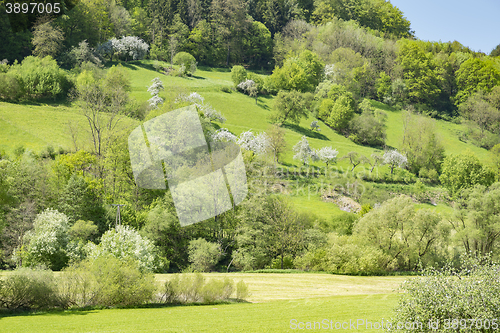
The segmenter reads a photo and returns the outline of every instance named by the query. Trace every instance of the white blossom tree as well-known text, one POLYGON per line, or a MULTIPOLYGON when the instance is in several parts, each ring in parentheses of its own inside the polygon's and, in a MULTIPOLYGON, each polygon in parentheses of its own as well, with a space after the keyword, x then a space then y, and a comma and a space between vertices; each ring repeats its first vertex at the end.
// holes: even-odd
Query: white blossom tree
POLYGON ((255 97, 255 101, 257 105, 257 100, 258 90, 257 85, 254 80, 247 79, 244 81, 240 82, 236 87, 242 90, 247 94, 252 97, 255 97))
POLYGON ((389 150, 391 151, 386 151, 383 156, 383 164, 386 164, 390 166, 391 170, 391 174, 393 174, 393 169, 396 167, 402 168, 402 167, 406 166, 408 161, 406 156, 400 153, 396 150, 389 150))
POLYGON ((319 159, 320 160, 325 163, 327 167, 328 167, 330 163, 332 163, 336 162, 338 151, 330 146, 331 147, 324 147, 316 151, 316 153, 319 159))
POLYGON ((44 265, 52 269, 58 270, 62 268, 66 265, 68 258, 66 251, 66 247, 68 243, 68 239, 69 221, 66 215, 56 210, 51 209, 47 209, 36 216, 33 226, 33 229, 27 232, 24 237, 25 249, 21 251, 21 257, 23 261, 22 265, 31 266, 44 265))
POLYGON ((164 101, 163 98, 159 97, 159 92, 165 89, 162 82, 159 77, 157 77, 152 80, 153 84, 149 87, 147 91, 152 95, 152 98, 148 100, 150 106, 154 109, 158 108, 159 105, 163 104, 164 101))
POLYGON ((212 135, 212 139, 217 142, 236 142, 237 138, 235 135, 230 132, 226 128, 222 128, 218 130, 212 135))
POLYGON ((213 108, 209 103, 205 103, 204 99, 199 93, 194 92, 188 95, 181 94, 177 97, 175 102, 178 103, 183 102, 187 102, 195 105, 204 115, 207 118, 211 121, 217 121, 221 123, 224 123, 226 119, 221 113, 213 108))
POLYGON ((137 261, 139 269, 147 271, 156 271, 161 268, 161 264, 156 252, 156 249, 153 243, 140 235, 138 231, 128 226, 123 226, 119 225, 114 229, 109 230, 105 233, 102 236, 99 244, 88 243, 88 247, 89 257, 95 259, 102 256, 112 255, 118 259, 131 259, 137 261))
POLYGON ((293 152, 294 150, 295 154, 292 159, 294 159, 302 161, 304 165, 310 163, 308 162, 312 159, 313 161, 318 159, 318 157, 316 153, 309 145, 309 143, 306 137, 307 136, 303 136, 299 142, 293 147, 293 152))
POLYGON ((320 126, 319 128, 318 122, 319 121, 315 120, 311 122, 310 126, 311 130, 315 130, 320 131, 320 126))
POLYGON ((242 133, 241 133, 236 143, 241 147, 245 149, 253 152, 258 155, 266 153, 269 149, 270 145, 269 138, 266 133, 263 132, 256 135, 251 131, 247 131, 242 133))

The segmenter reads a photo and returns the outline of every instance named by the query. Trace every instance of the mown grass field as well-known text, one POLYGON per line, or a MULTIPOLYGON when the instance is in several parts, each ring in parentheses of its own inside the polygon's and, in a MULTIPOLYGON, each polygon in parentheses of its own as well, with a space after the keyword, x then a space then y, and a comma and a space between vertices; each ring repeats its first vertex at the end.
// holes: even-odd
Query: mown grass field
MULTIPOLYGON (((366 277, 319 274, 228 273, 203 274, 207 277, 228 276, 236 281, 243 280, 248 284, 251 295, 246 303, 187 306, 173 306, 154 308, 120 309, 110 309, 82 311, 58 311, 20 314, 14 315, 0 315, 0 332, 6 332, 286 332, 290 331, 290 320, 295 319, 299 322, 321 322, 324 318, 334 323, 360 319, 373 322, 390 319, 399 297, 397 290, 405 277, 366 277)), ((169 278, 169 275, 157 275, 157 281, 162 282, 169 278)), ((360 330, 369 332, 378 330, 367 330, 364 325, 360 330)))

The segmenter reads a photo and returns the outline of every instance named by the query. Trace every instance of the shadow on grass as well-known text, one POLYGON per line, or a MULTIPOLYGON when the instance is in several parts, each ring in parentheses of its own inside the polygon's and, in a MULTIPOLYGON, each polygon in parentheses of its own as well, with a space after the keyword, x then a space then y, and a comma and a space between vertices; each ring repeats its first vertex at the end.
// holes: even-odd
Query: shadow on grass
POLYGON ((59 309, 40 310, 18 309, 12 310, 4 309, 0 309, 0 320, 5 317, 24 316, 65 316, 78 315, 78 316, 96 313, 100 310, 117 309, 151 309, 175 307, 194 306, 216 305, 227 304, 248 303, 252 303, 245 300, 231 298, 225 301, 204 302, 186 303, 152 303, 134 306, 127 306, 105 307, 101 306, 95 307, 88 307, 72 309, 65 309, 67 310, 59 309))
POLYGON ((229 72, 232 70, 229 68, 225 68, 221 67, 221 68, 205 66, 197 66, 198 69, 203 71, 212 72, 229 72))
POLYGON ((284 125, 283 123, 283 127, 287 128, 295 132, 299 133, 308 137, 314 138, 322 140, 329 141, 328 137, 318 132, 313 131, 309 129, 293 124, 289 124, 285 123, 284 125))
POLYGON ((377 101, 371 100, 371 105, 374 107, 385 111, 394 112, 401 111, 399 110, 381 102, 377 101))

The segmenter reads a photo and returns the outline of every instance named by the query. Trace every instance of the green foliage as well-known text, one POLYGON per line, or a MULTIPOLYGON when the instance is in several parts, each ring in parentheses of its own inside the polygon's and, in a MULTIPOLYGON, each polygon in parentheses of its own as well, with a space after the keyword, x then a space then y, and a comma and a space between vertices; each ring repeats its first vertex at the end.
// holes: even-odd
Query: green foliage
POLYGON ((419 263, 425 264, 433 264, 436 256, 439 252, 440 243, 446 235, 447 230, 441 222, 441 216, 432 211, 424 209, 416 210, 410 198, 405 196, 399 196, 387 201, 378 208, 371 210, 362 217, 354 227, 353 234, 379 250, 386 256, 386 262, 379 268, 384 270, 397 269, 413 270, 417 268, 419 263))
MULTIPOLYGON (((484 258, 471 256, 464 256, 460 269, 454 269, 449 266, 439 270, 429 268, 423 271, 422 276, 405 281, 402 286, 404 292, 395 311, 396 315, 392 322, 412 323, 419 322, 421 326, 415 327, 418 331, 425 332, 435 331, 432 327, 439 322, 439 329, 448 329, 463 332, 488 331, 495 330, 498 325, 496 319, 500 313, 500 307, 499 286, 497 282, 499 267, 498 263, 491 262, 489 257, 484 258)), ((401 329, 394 331, 401 332, 414 331, 401 329)))
POLYGON ((494 86, 500 85, 500 69, 497 63, 492 59, 486 58, 471 58, 462 63, 456 73, 456 79, 458 91, 455 100, 456 105, 465 102, 470 95, 477 91, 481 90, 485 92, 490 92, 494 86))
POLYGON ((186 52, 179 52, 174 56, 173 61, 174 65, 184 66, 184 70, 183 75, 190 74, 194 74, 196 70, 196 65, 197 63, 195 57, 190 54, 186 52))
MULTIPOLYGON (((342 86, 333 84, 327 94, 328 98, 322 100, 321 104, 318 111, 318 118, 322 120, 337 131, 342 131, 347 130, 349 122, 352 118, 356 109, 356 104, 350 92, 349 92, 342 86)), ((322 98, 317 93, 316 98, 322 98)))
POLYGON ((214 268, 214 267, 218 262, 222 254, 221 252, 221 248, 219 244, 209 242, 202 238, 198 238, 190 241, 188 249, 189 259, 191 263, 191 267, 194 271, 199 272, 207 272, 214 268))
POLYGON ((8 101, 16 101, 23 95, 22 86, 17 77, 14 72, 8 72, 6 73, 0 73, 0 99, 8 101))
POLYGON ((294 90, 288 91, 280 90, 274 102, 274 108, 276 113, 274 116, 277 122, 282 124, 288 121, 295 124, 299 123, 301 119, 307 117, 309 112, 308 105, 307 101, 303 94, 298 91, 294 90))
POLYGON ((404 152, 408 160, 408 167, 411 172, 418 174, 420 170, 424 168, 428 171, 434 170, 440 173, 445 150, 436 132, 435 126, 435 122, 431 119, 413 115, 409 113, 403 113, 403 127, 404 125, 403 141, 401 145, 401 151, 404 152))
POLYGON ((91 221, 78 220, 68 229, 68 234, 72 240, 80 241, 85 242, 89 240, 93 240, 98 234, 98 227, 91 221))
POLYGON ((380 31, 390 38, 401 38, 410 37, 413 33, 410 29, 410 23, 403 15, 402 11, 389 2, 378 0, 327 0, 316 3, 313 15, 314 20, 319 23, 325 23, 331 20, 334 16, 346 21, 353 20, 359 23, 361 26, 380 31))
POLYGON ((126 306, 141 305, 147 303, 153 299, 153 295, 156 290, 153 274, 140 271, 137 266, 137 263, 123 258, 119 259, 111 255, 104 255, 94 259, 88 259, 68 267, 65 271, 59 283, 61 298, 67 306, 75 306, 79 307, 92 306, 126 306))
POLYGON ((61 305, 54 275, 51 271, 37 269, 19 268, 4 278, 0 280, 0 308, 15 309, 44 309, 56 307, 61 305))
POLYGON ((64 37, 63 33, 61 29, 57 27, 54 27, 50 22, 40 23, 34 29, 32 43, 34 47, 33 54, 34 55, 41 58, 48 56, 55 58, 58 54, 61 48, 64 37))
POLYGON ((54 98, 66 94, 70 86, 69 82, 64 71, 59 68, 56 61, 49 56, 42 58, 29 56, 24 59, 21 64, 18 64, 11 66, 9 73, 11 72, 17 77, 22 97, 29 100, 34 100, 46 98, 54 98))
POLYGON ((399 46, 398 57, 398 61, 403 70, 403 77, 408 91, 408 95, 411 102, 432 105, 434 101, 438 97, 441 92, 438 83, 437 75, 433 64, 430 55, 425 53, 421 46, 418 42, 403 39, 398 41, 399 46))
POLYGON ((464 248, 467 253, 471 253, 477 255, 486 255, 490 253, 496 253, 498 247, 498 243, 500 227, 499 216, 500 218, 500 209, 499 205, 500 199, 500 183, 495 183, 488 187, 481 185, 477 185, 472 188, 462 190, 459 198, 455 206, 455 210, 450 222, 455 232, 454 237, 464 248))
POLYGON ((442 172, 440 179, 441 183, 449 190, 452 195, 459 195, 463 189, 472 187, 477 184, 488 186, 494 182, 495 178, 494 172, 488 167, 482 164, 476 156, 471 151, 467 151, 458 155, 450 155, 446 157, 443 163, 442 172))
POLYGON ((234 84, 235 87, 242 82, 247 78, 247 73, 244 67, 239 65, 236 65, 232 67, 231 72, 231 79, 234 84))
POLYGON ((295 90, 303 92, 314 91, 317 85, 319 84, 324 66, 317 54, 307 50, 304 50, 298 57, 294 56, 289 56, 285 61, 282 67, 276 67, 271 76, 275 87, 279 90, 295 90))
MULTIPOLYGON (((177 274, 165 282, 162 293, 161 300, 167 303, 211 303, 215 302, 228 301, 235 290, 235 285, 233 280, 228 278, 221 279, 213 278, 207 279, 199 273, 193 274, 177 274)), ((248 286, 241 280, 236 285, 236 295, 237 299, 245 299, 248 295, 248 286)))
POLYGON ((33 225, 33 229, 25 234, 24 240, 26 247, 21 249, 21 256, 23 260, 23 265, 30 266, 44 265, 54 270, 60 270, 66 265, 68 258, 66 251, 66 247, 68 242, 68 233, 69 226, 68 219, 66 215, 55 210, 48 209, 37 215, 33 225))
POLYGON ((368 111, 363 111, 362 115, 355 115, 353 119, 350 121, 349 126, 350 133, 349 138, 356 142, 354 143, 371 146, 384 146, 386 137, 385 114, 381 113, 375 113, 368 111))
POLYGON ((60 196, 60 200, 59 207, 62 212, 67 215, 70 221, 75 222, 79 220, 91 221, 95 221, 100 232, 103 233, 107 228, 104 218, 105 213, 102 201, 98 197, 97 192, 83 177, 73 174, 64 189, 60 196))

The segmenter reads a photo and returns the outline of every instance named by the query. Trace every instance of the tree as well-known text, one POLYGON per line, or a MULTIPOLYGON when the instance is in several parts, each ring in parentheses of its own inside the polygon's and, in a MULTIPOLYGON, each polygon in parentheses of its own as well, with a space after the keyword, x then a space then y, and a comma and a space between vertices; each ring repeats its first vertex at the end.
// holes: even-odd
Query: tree
POLYGON ((242 148, 251 151, 255 154, 259 155, 268 152, 270 148, 270 139, 268 135, 264 132, 257 134, 259 135, 254 135, 252 131, 247 131, 240 134, 240 137, 235 141, 242 148))
POLYGON ((310 147, 306 136, 302 136, 301 140, 293 147, 293 152, 294 150, 295 154, 292 159, 296 159, 299 160, 304 164, 302 165, 308 164, 311 159, 316 161, 317 157, 316 152, 310 147))
POLYGON ((294 124, 298 124, 302 118, 307 118, 309 111, 307 108, 306 101, 303 95, 299 92, 295 90, 288 91, 280 90, 275 100, 274 104, 274 108, 276 111, 275 117, 278 122, 282 124, 287 120, 294 124))
POLYGON ((384 159, 383 157, 375 153, 371 154, 371 156, 372 160, 374 161, 370 163, 371 169, 370 168, 370 173, 373 172, 374 168, 378 165, 383 163, 384 159))
POLYGON ((232 67, 231 72, 231 78, 233 82, 235 87, 237 87, 241 82, 245 81, 247 77, 247 73, 244 67, 239 65, 236 65, 232 67))
POLYGON ((417 269, 419 262, 434 264, 432 254, 437 252, 440 242, 447 233, 447 229, 441 222, 441 217, 433 211, 425 209, 416 210, 410 197, 402 195, 384 202, 379 208, 372 209, 361 218, 354 226, 353 235, 360 237, 363 241, 380 249, 389 257, 383 268, 397 268, 411 270, 417 269))
POLYGON ((391 170, 391 174, 393 174, 393 170, 396 166, 397 167, 401 168, 407 165, 407 160, 406 156, 400 153, 396 150, 389 150, 391 151, 386 151, 383 156, 383 164, 386 164, 390 166, 391 170))
POLYGON ((481 134, 484 135, 484 130, 492 131, 496 131, 499 129, 500 121, 500 111, 488 102, 482 91, 480 91, 470 96, 465 102, 460 104, 459 109, 460 114, 466 119, 473 122, 478 126, 481 131, 481 134))
POLYGON ((216 243, 209 242, 202 238, 197 238, 199 239, 191 240, 189 243, 188 251, 192 269, 197 272, 209 272, 218 262, 222 254, 220 245, 216 243))
POLYGON ((274 124, 267 132, 269 139, 269 146, 273 154, 273 158, 275 169, 276 167, 276 163, 279 162, 279 156, 285 151, 286 147, 286 143, 284 135, 285 135, 285 130, 280 127, 274 124))
POLYGON ((196 65, 197 63, 195 58, 190 54, 186 52, 178 52, 173 59, 173 62, 175 65, 184 66, 185 71, 184 71, 183 75, 189 73, 192 75, 196 72, 196 65))
POLYGON ((257 105, 257 97, 258 93, 257 84, 252 80, 246 79, 246 80, 237 85, 237 88, 242 90, 250 96, 253 97, 255 97, 255 101, 257 105))
POLYGON ((398 57, 398 61, 403 70, 403 77, 407 88, 410 101, 414 103, 423 103, 429 105, 433 105, 434 101, 438 97, 441 92, 438 84, 438 80, 433 63, 432 63, 430 54, 426 54, 426 53, 417 41, 403 39, 398 41, 399 46, 398 57))
POLYGON ((77 78, 76 82, 77 94, 81 107, 82 112, 86 119, 89 125, 95 153, 100 156, 109 134, 113 132, 119 120, 119 114, 121 113, 128 101, 129 82, 124 69, 120 66, 113 66, 107 72, 106 77, 99 79, 96 78, 94 73, 84 70, 77 78))
POLYGON ((494 169, 497 173, 497 179, 500 180, 500 144, 498 144, 491 148, 490 152, 492 156, 492 160, 494 169))
POLYGON ((453 229, 457 233, 453 236, 463 245, 465 252, 475 255, 486 255, 496 250, 499 237, 500 237, 500 183, 495 183, 490 186, 479 185, 463 190, 461 196, 456 205, 453 216, 449 221, 453 229))
POLYGON ((148 44, 138 37, 134 36, 124 36, 119 39, 113 38, 102 44, 98 48, 98 52, 103 56, 110 56, 111 60, 115 55, 118 59, 127 61, 132 60, 140 60, 144 58, 147 54, 149 48, 148 44))
POLYGON ((162 82, 159 77, 157 77, 152 80, 152 84, 149 88, 148 86, 148 91, 152 96, 148 101, 150 105, 153 109, 158 108, 159 105, 163 104, 163 98, 159 97, 159 92, 165 89, 162 82))
POLYGON ((23 240, 26 245, 26 249, 21 249, 21 256, 23 260, 23 265, 28 266, 45 265, 53 270, 60 270, 66 265, 68 258, 66 251, 66 247, 68 243, 68 236, 69 222, 66 215, 55 210, 48 209, 43 212, 38 214, 33 225, 33 230, 27 232, 24 237, 23 240))
POLYGON ((315 120, 311 122, 310 126, 311 130, 321 131, 320 130, 320 126, 319 128, 318 122, 319 121, 315 120))
POLYGON ((117 225, 116 229, 111 229, 103 234, 98 245, 91 243, 88 244, 89 257, 95 260, 99 258, 105 257, 110 255, 120 260, 131 260, 137 263, 137 267, 142 271, 161 271, 162 267, 165 263, 161 261, 157 254, 157 250, 152 242, 144 238, 134 229, 128 226, 117 225))
POLYGON ((435 123, 432 119, 414 115, 410 113, 403 113, 403 141, 401 145, 401 151, 407 156, 408 162, 408 167, 411 172, 418 174, 421 169, 434 170, 438 173, 441 171, 441 164, 444 158, 445 149, 441 143, 435 129, 435 123))
POLYGON ((296 90, 302 92, 314 91, 314 90, 320 81, 324 66, 317 54, 307 50, 305 50, 297 57, 290 57, 286 59, 282 67, 276 67, 273 72, 271 78, 276 88, 282 90, 296 90))
POLYGON ((349 138, 356 143, 371 146, 384 146, 386 137, 385 122, 386 115, 379 113, 375 117, 374 113, 365 111, 360 115, 355 115, 353 119, 349 123, 349 129, 350 133, 349 138))
POLYGON ((62 46, 64 39, 64 35, 61 29, 52 26, 51 22, 47 22, 43 23, 39 22, 39 24, 34 28, 33 35, 32 43, 34 47, 33 55, 43 58, 47 56, 51 56, 54 58, 57 56, 62 46))
MULTIPOLYGON (((355 107, 355 103, 350 94, 342 94, 337 98, 332 94, 329 93, 329 98, 323 100, 319 108, 318 117, 326 122, 329 126, 338 131, 342 131, 347 129, 349 122, 354 115, 355 107)), ((330 90, 333 91, 335 87, 330 90)))
POLYGON ((97 225, 102 234, 107 228, 105 221, 105 211, 101 200, 96 193, 95 189, 92 189, 92 187, 83 177, 73 174, 69 180, 65 188, 61 194, 59 208, 68 218, 73 223, 79 220, 94 221, 97 225))
POLYGON ((361 164, 365 163, 369 163, 369 160, 364 156, 359 154, 359 153, 352 151, 343 156, 342 159, 348 159, 350 163, 353 167, 352 166, 351 173, 355 168, 355 167, 361 164))
POLYGON ((316 151, 316 154, 319 159, 326 164, 327 169, 330 163, 335 163, 337 159, 338 151, 330 146, 331 147, 324 147, 316 151))
POLYGON ((269 225, 269 229, 265 236, 266 237, 269 250, 280 258, 281 266, 282 270, 285 256, 294 254, 303 246, 302 242, 303 238, 304 227, 299 220, 297 214, 293 209, 291 203, 284 198, 276 197, 270 197, 266 203, 266 209, 269 214, 266 221, 269 225))
POLYGON ((439 179, 444 186, 449 190, 452 195, 459 195, 462 190, 478 185, 489 186, 495 181, 495 173, 488 167, 483 165, 475 155, 469 151, 463 153, 458 155, 450 155, 445 158, 442 169, 442 173, 439 179))
POLYGON ((493 59, 485 58, 470 58, 461 64, 456 73, 456 79, 458 91, 455 98, 455 104, 458 105, 466 101, 469 96, 480 90, 487 93, 491 91, 493 87, 500 85, 500 70, 497 64, 493 59))

